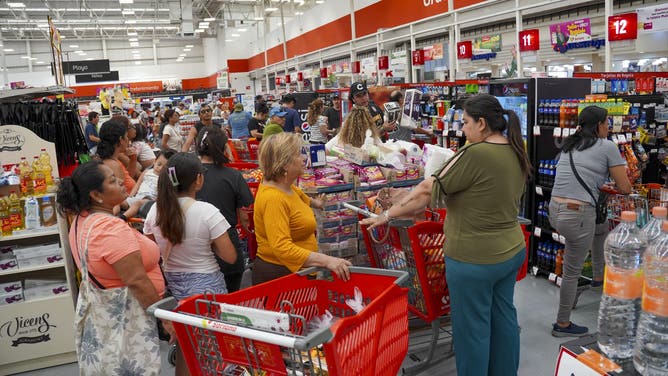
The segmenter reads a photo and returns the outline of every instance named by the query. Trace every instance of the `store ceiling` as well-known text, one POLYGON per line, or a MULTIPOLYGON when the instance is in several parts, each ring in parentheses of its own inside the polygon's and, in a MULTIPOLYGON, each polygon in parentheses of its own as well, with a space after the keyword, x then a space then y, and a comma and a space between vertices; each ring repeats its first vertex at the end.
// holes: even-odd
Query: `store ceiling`
POLYGON ((75 1, 55 0, 6 0, 0 2, 0 35, 4 40, 49 39, 47 16, 51 16, 56 26, 66 38, 89 39, 106 39, 127 38, 128 32, 132 33, 136 32, 138 38, 195 38, 203 36, 215 36, 220 28, 224 27, 241 29, 271 20, 273 26, 281 20, 280 8, 283 7, 283 15, 286 20, 299 16, 306 10, 325 2, 325 0, 79 0, 75 1), (192 29, 190 27, 188 7, 192 4, 192 29))

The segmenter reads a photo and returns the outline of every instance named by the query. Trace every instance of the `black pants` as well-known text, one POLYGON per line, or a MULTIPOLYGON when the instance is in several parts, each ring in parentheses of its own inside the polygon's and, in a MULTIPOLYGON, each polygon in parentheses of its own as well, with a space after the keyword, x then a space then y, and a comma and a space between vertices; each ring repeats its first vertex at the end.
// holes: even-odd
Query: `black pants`
POLYGON ((231 264, 224 261, 216 254, 216 260, 224 276, 228 292, 234 292, 239 290, 244 269, 245 260, 244 259, 241 243, 238 237, 238 234, 236 230, 236 226, 232 226, 227 232, 236 251, 237 259, 235 263, 231 264))

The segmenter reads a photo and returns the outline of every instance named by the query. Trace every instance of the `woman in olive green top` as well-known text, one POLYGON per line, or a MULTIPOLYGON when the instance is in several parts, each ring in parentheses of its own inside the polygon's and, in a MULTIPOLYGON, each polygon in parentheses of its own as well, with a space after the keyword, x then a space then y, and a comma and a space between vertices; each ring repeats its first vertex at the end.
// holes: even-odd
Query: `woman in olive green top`
POLYGON ((531 167, 525 151, 518 116, 512 111, 504 110, 496 98, 486 93, 472 97, 464 103, 463 130, 470 144, 463 148, 435 175, 427 178, 399 203, 378 217, 364 220, 371 228, 387 222, 392 218, 409 215, 424 209, 429 204, 445 203, 448 211, 444 225, 446 277, 451 299, 453 334, 458 375, 516 375, 519 363, 519 335, 516 311, 513 302, 515 277, 525 258, 525 243, 517 217, 526 179, 530 172, 531 167))

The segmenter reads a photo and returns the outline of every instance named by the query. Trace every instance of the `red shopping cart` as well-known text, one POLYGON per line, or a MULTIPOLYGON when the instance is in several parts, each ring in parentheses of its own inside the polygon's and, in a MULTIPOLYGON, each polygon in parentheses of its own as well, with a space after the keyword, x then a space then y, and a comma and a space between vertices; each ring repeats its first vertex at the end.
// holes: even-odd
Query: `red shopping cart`
POLYGON ((312 268, 272 281, 233 293, 211 296, 197 295, 180 302, 174 310, 168 308, 176 302, 166 299, 151 306, 148 311, 158 318, 172 321, 188 367, 192 375, 221 375, 233 365, 244 368, 252 375, 370 375, 397 375, 408 349, 407 290, 399 286, 407 280, 406 272, 352 267, 350 281, 343 281, 326 271, 321 271, 325 278, 315 279, 309 277, 318 269, 312 268), (307 322, 325 313, 325 309, 340 318, 329 327, 307 332, 307 322), (356 314, 344 301, 353 297, 356 286, 361 291, 366 307, 356 314))

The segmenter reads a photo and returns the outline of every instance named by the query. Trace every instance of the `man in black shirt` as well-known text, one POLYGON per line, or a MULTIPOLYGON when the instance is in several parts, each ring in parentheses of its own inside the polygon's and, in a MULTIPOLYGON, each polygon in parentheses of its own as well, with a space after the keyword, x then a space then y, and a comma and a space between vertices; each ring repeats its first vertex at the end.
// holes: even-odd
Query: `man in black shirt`
POLYGON ((215 124, 212 119, 213 115, 212 107, 208 104, 202 104, 199 109, 198 114, 200 119, 195 125, 191 127, 187 138, 183 146, 182 151, 188 152, 191 146, 199 133, 200 130, 206 126, 211 126, 215 124))
POLYGON ((259 140, 262 139, 262 135, 264 130, 265 123, 268 116, 269 109, 265 102, 259 102, 255 104, 255 113, 254 117, 250 119, 247 125, 251 136, 259 140))
POLYGON ((333 93, 332 98, 331 96, 332 102, 332 107, 328 107, 323 114, 328 118, 328 128, 338 131, 341 125, 341 101, 340 97, 338 93, 333 93))
POLYGON ((387 138, 387 132, 395 128, 395 122, 389 123, 384 121, 383 111, 372 101, 370 100, 368 90, 365 83, 360 82, 356 82, 351 85, 350 91, 350 95, 355 106, 360 107, 366 107, 370 112, 372 119, 378 128, 380 135, 384 142, 387 138))

